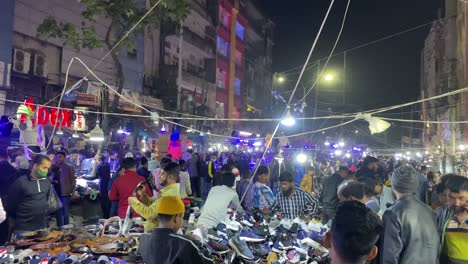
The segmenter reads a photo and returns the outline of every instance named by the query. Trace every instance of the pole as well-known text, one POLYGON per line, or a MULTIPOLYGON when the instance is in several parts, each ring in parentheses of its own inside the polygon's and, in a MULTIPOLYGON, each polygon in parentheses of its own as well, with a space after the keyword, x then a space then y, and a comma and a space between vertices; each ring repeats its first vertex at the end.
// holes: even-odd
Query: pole
POLYGON ((183 40, 183 24, 181 20, 180 25, 179 44, 179 48, 178 67, 178 71, 177 90, 177 110, 180 111, 181 111, 181 105, 182 87, 181 85, 182 81, 182 70, 183 58, 182 54, 183 40))
POLYGON ((342 94, 343 106, 346 102, 346 66, 347 68, 346 62, 347 64, 346 57, 347 53, 345 50, 344 55, 344 61, 343 78, 343 92, 342 94))
MULTIPOLYGON (((320 60, 319 60, 317 65, 317 84, 315 88, 315 99, 314 108, 313 117, 316 117, 317 109, 318 99, 319 91, 318 93, 320 82, 320 60)), ((313 119, 312 122, 312 130, 316 129, 315 128, 315 119, 313 119)))

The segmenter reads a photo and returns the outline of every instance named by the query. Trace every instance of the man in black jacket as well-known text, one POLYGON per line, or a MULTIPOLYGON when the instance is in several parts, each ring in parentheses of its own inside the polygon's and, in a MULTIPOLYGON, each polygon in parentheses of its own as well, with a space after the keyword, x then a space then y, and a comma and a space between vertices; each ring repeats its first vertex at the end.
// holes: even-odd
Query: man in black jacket
POLYGON ((47 227, 48 199, 50 192, 51 181, 47 177, 51 162, 47 156, 39 155, 34 158, 31 174, 22 176, 12 185, 8 192, 7 211, 15 221, 14 226, 14 234, 20 234, 24 232, 45 228, 47 227))
POLYGON ((361 178, 365 177, 370 178, 377 178, 378 163, 378 159, 374 157, 370 156, 366 156, 364 159, 363 163, 363 167, 360 168, 356 173, 356 178, 361 178))
POLYGON ((98 164, 96 172, 96 175, 99 179, 100 200, 101 204, 101 208, 103 215, 103 219, 108 219, 110 216, 110 211, 111 203, 109 199, 108 184, 109 186, 111 170, 109 164, 106 160, 106 157, 105 157, 101 155, 98 159, 98 164))
MULTIPOLYGON (((9 163, 6 148, 0 151, 0 198, 5 208, 8 202, 7 193, 9 188, 18 177, 18 171, 9 163)), ((9 235, 9 221, 7 220, 0 223, 0 245, 2 245, 6 242, 9 235)))
POLYGON ((417 171, 411 166, 406 165, 398 168, 394 171, 391 179, 392 189, 397 199, 395 203, 384 212, 383 219, 383 223, 384 229, 380 246, 380 263, 385 264, 412 264, 416 263, 433 264, 438 264, 439 241, 436 224, 432 209, 417 199, 415 195, 418 185, 418 178, 417 171))
POLYGON ((167 264, 178 263, 182 264, 189 263, 199 264, 208 263, 213 263, 213 260, 200 244, 196 241, 186 236, 175 233, 182 227, 185 208, 180 198, 175 196, 166 196, 161 198, 158 209, 159 228, 153 230, 151 234, 145 234, 140 237, 140 245, 139 250, 143 259, 144 263, 151 264, 167 264))
POLYGON ((323 186, 321 196, 321 200, 325 213, 322 218, 322 223, 326 225, 329 221, 334 219, 339 201, 337 190, 338 192, 338 187, 344 180, 348 178, 349 170, 346 166, 340 166, 338 172, 330 176, 323 179, 323 186))

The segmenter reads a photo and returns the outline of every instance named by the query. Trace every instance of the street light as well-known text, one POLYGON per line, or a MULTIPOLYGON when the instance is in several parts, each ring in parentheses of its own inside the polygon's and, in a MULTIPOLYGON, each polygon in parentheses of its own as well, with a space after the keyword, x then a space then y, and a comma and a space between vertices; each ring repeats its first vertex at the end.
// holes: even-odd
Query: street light
POLYGON ((297 162, 301 163, 301 164, 306 162, 307 160, 307 156, 303 153, 299 153, 296 158, 297 162))
POLYGON ((104 141, 104 133, 102 129, 100 128, 99 121, 98 122, 97 120, 96 125, 90 132, 90 136, 89 140, 92 141, 96 142, 100 142, 104 141))
POLYGON ((334 81, 335 77, 332 73, 327 73, 326 75, 325 73, 324 80, 328 82, 334 81))
POLYGON ((292 115, 289 109, 286 114, 281 121, 281 123, 285 126, 290 127, 295 125, 296 121, 294 117, 292 115))
POLYGON ((286 79, 285 78, 285 77, 280 75, 280 76, 277 77, 277 82, 280 83, 284 83, 286 79))

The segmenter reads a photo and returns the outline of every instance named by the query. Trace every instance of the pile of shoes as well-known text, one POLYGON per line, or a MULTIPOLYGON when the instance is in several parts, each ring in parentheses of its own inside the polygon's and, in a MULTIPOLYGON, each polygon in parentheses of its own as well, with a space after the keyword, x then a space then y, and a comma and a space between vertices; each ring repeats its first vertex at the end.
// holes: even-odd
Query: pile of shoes
POLYGON ((327 263, 329 259, 328 256, 328 250, 322 245, 327 228, 319 222, 314 220, 306 222, 298 218, 294 220, 289 220, 273 217, 267 221, 262 218, 256 217, 255 218, 248 214, 233 213, 228 215, 225 221, 214 228, 208 229, 203 236, 206 247, 215 255, 220 256, 224 259, 230 258, 233 263, 237 257, 243 263, 297 263, 327 263))

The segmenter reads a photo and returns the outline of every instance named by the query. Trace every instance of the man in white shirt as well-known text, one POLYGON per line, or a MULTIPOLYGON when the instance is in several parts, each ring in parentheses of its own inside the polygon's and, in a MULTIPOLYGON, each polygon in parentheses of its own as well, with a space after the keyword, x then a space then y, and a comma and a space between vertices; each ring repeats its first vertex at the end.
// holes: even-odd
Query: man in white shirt
POLYGON ((227 209, 232 204, 233 208, 239 211, 243 211, 239 201, 238 195, 236 191, 231 188, 234 186, 235 180, 235 176, 231 173, 225 173, 222 178, 223 180, 223 185, 213 187, 210 191, 207 198, 200 216, 198 220, 198 226, 202 227, 206 230, 215 227, 226 219, 227 209))

